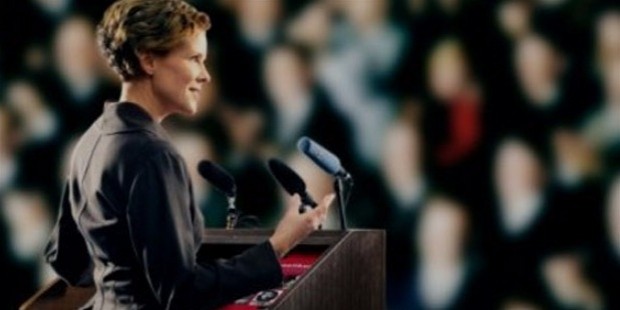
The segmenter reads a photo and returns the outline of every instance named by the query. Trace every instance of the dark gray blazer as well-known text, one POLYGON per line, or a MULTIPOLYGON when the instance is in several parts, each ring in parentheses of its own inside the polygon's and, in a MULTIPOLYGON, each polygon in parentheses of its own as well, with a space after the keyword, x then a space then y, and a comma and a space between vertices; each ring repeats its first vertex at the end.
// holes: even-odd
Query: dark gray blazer
POLYGON ((70 173, 64 186, 58 221, 46 250, 46 259, 63 279, 73 285, 96 285, 96 294, 85 308, 104 309, 192 309, 212 308, 258 290, 274 287, 281 283, 282 273, 278 260, 269 242, 262 243, 229 260, 206 263, 196 262, 196 254, 201 244, 203 229, 203 219, 192 198, 192 187, 185 163, 169 142, 165 132, 140 106, 130 103, 106 103, 103 113, 81 138, 73 153, 70 173))

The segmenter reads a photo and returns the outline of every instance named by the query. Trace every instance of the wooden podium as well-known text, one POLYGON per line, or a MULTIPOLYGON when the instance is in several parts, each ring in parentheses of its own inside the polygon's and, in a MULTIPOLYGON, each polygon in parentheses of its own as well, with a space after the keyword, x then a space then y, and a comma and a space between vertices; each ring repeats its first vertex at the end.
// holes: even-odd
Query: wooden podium
MULTIPOLYGON (((310 268, 267 309, 385 309, 385 232, 381 230, 348 230, 346 231, 316 231, 290 252, 305 251, 321 252, 320 257, 310 268)), ((254 245, 266 241, 273 232, 269 230, 239 229, 235 230, 209 229, 205 231, 203 246, 198 254, 198 260, 203 261, 215 258, 223 258, 230 257, 254 245)), ((95 287, 73 287, 58 279, 43 288, 21 306, 21 310, 42 309, 76 309, 87 302, 95 292, 95 287)))

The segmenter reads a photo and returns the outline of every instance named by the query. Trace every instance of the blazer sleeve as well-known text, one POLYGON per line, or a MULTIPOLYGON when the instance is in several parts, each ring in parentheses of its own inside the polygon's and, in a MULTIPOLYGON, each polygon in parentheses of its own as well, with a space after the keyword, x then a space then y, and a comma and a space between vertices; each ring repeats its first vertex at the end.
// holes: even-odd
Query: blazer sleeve
POLYGON ((134 253, 143 271, 150 289, 162 307, 168 309, 208 309, 259 290, 274 287, 280 284, 282 279, 282 271, 275 253, 268 242, 258 245, 231 259, 218 261, 207 264, 198 264, 196 260, 197 245, 193 219, 195 210, 190 188, 191 184, 183 162, 177 155, 170 152, 159 152, 142 163, 133 181, 128 198, 127 217, 130 236, 134 253))
POLYGON ((63 189, 61 198, 59 214, 56 225, 53 230, 46 246, 44 255, 46 260, 60 277, 73 286, 83 286, 92 285, 93 281, 92 275, 93 265, 84 240, 76 225, 71 213, 71 207, 69 199, 69 181, 67 181, 63 189))

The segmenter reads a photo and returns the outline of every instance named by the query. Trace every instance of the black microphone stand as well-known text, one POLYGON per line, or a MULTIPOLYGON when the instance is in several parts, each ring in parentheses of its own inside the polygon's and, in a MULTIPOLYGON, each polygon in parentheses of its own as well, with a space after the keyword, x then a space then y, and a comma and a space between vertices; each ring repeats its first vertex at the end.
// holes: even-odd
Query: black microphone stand
POLYGON ((235 201, 235 196, 231 196, 227 197, 228 202, 228 206, 226 222, 226 229, 228 230, 232 230, 237 224, 239 214, 237 208, 236 210, 235 201))
POLYGON ((353 179, 350 174, 344 173, 336 175, 336 179, 334 182, 334 188, 337 196, 339 208, 340 222, 341 230, 347 230, 347 223, 345 210, 349 200, 352 190, 354 184, 353 179))

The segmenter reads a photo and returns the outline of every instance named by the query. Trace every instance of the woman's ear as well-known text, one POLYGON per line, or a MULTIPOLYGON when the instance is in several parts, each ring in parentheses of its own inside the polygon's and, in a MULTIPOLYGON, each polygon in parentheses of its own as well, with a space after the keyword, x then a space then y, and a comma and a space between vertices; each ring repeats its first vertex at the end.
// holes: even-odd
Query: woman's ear
POLYGON ((136 52, 141 67, 143 72, 147 75, 150 76, 154 74, 155 68, 155 58, 153 54, 148 52, 136 52))

